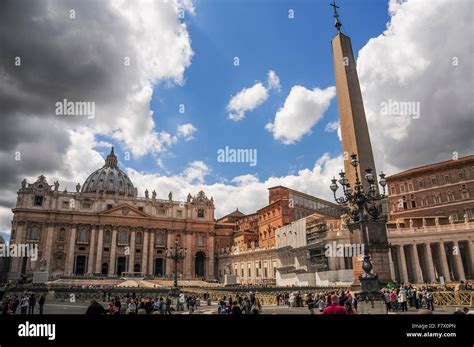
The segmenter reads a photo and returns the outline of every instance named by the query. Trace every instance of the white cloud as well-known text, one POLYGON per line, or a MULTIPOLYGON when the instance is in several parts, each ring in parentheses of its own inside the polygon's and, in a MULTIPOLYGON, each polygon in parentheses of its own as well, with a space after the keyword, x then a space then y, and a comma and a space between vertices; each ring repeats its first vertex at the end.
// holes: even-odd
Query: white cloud
POLYGON ((228 118, 234 121, 238 121, 244 118, 246 112, 251 111, 262 104, 268 97, 268 92, 261 82, 257 82, 256 84, 249 88, 245 88, 232 97, 227 106, 227 110, 229 113, 228 118))
POLYGON ((253 110, 259 106, 267 100, 271 90, 280 91, 281 87, 280 80, 277 74, 273 70, 269 70, 267 77, 267 88, 261 82, 257 81, 252 87, 244 88, 231 98, 226 108, 229 113, 227 118, 235 121, 240 121, 245 117, 245 113, 253 110))
POLYGON ((210 170, 206 164, 204 162, 200 161, 192 161, 184 171, 182 176, 187 182, 192 183, 203 183, 206 175, 210 172, 210 170))
POLYGON ((188 141, 194 138, 193 135, 193 133, 197 131, 197 127, 196 129, 191 123, 185 123, 187 124, 178 125, 177 132, 178 137, 182 137, 186 140, 184 141, 188 141))
POLYGON ((332 193, 329 187, 331 178, 338 173, 343 166, 343 155, 332 158, 325 154, 315 162, 313 168, 300 170, 296 174, 278 177, 270 177, 262 182, 254 175, 243 175, 235 177, 231 180, 231 184, 222 183, 206 184, 205 177, 210 170, 204 163, 198 161, 190 164, 181 174, 173 176, 163 176, 147 173, 141 173, 133 169, 128 169, 127 172, 132 181, 139 191, 139 196, 143 196, 145 189, 157 191, 158 197, 167 197, 169 191, 173 191, 173 198, 177 200, 185 200, 188 193, 195 194, 200 190, 204 191, 208 197, 214 197, 217 218, 231 212, 237 208, 245 213, 252 213, 268 204, 268 188, 279 185, 285 186, 332 201, 332 193))
POLYGON ((450 160, 453 152, 458 152, 460 156, 472 154, 474 150, 474 138, 471 133, 474 128, 474 99, 471 94, 474 89, 474 61, 472 57, 473 44, 472 39, 473 5, 472 1, 457 1, 455 7, 451 1, 434 0, 427 6, 425 0, 411 0, 402 2, 391 0, 389 4, 391 20, 384 34, 372 39, 360 50, 357 65, 377 168, 392 173, 412 167, 439 161, 450 160), (398 101, 420 102, 420 118, 381 115, 381 104, 389 100, 398 101), (458 66, 454 65, 457 58, 458 66))
POLYGON ((342 141, 341 133, 340 122, 339 121, 336 121, 332 122, 326 123, 325 132, 332 132, 337 131, 337 134, 340 141, 342 141))
POLYGON ((278 91, 278 92, 281 91, 281 87, 280 80, 277 74, 273 70, 269 70, 267 80, 268 89, 272 89, 278 91))
POLYGON ((281 141, 285 144, 292 144, 301 139, 306 134, 310 133, 312 128, 322 117, 324 113, 328 108, 332 99, 335 95, 335 87, 329 87, 325 89, 314 88, 312 91, 302 86, 296 85, 291 90, 285 101, 284 106, 278 110, 273 123, 268 123, 265 128, 272 133, 274 138, 281 141))

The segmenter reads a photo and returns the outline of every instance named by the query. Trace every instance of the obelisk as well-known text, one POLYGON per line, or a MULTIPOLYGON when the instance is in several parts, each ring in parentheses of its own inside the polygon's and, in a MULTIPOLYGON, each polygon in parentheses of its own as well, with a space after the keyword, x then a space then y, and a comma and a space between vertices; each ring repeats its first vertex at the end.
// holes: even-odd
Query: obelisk
MULTIPOLYGON (((375 165, 370 138, 357 71, 350 38, 341 32, 341 24, 337 10, 338 6, 334 3, 330 5, 334 7, 335 26, 338 32, 332 41, 332 46, 338 104, 343 152, 344 152, 344 168, 351 187, 355 186, 356 169, 351 165, 350 155, 354 153, 358 155, 359 164, 357 168, 359 177, 364 186, 364 190, 368 192, 368 184, 365 178, 365 169, 370 168, 374 176, 377 177, 375 165)), ((374 271, 378 276, 381 283, 386 283, 391 280, 391 276, 388 253, 389 249, 385 221, 380 220, 365 223, 369 242, 369 249, 374 271)), ((357 283, 359 274, 363 272, 361 258, 353 257, 354 279, 357 283)), ((361 233, 354 230, 350 234, 351 243, 361 243, 361 233)))

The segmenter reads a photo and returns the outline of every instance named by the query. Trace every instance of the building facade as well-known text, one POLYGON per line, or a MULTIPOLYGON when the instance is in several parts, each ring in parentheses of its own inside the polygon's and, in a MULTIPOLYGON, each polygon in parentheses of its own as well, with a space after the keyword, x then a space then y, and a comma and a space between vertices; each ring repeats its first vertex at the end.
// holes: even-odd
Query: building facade
MULTIPOLYGON (((51 275, 99 275, 112 277, 130 273, 163 277, 171 277, 173 272, 172 263, 166 257, 166 249, 178 245, 188 250, 185 259, 178 264, 178 272, 182 278, 215 278, 215 240, 216 236, 213 199, 208 199, 203 191, 194 196, 188 195, 186 201, 174 201, 170 192, 168 199, 157 199, 155 190, 150 197, 147 189, 144 197, 137 197, 137 190, 124 172, 120 170, 112 147, 103 167, 92 173, 82 185, 78 184, 75 192, 59 191, 59 182, 50 185, 44 176, 39 176, 36 182, 28 183, 24 180, 19 191, 12 224, 11 243, 22 244, 38 244, 40 261, 32 261, 28 257, 11 259, 10 278, 17 278, 22 274, 30 274, 36 271, 47 271, 51 275)), ((223 229, 224 238, 227 231, 223 229)))
POLYGON ((474 155, 452 160, 423 166, 404 171, 387 178, 389 193, 390 220, 394 220, 412 217, 447 217, 452 219, 456 222, 463 221, 466 215, 469 220, 474 219, 474 178, 474 155))

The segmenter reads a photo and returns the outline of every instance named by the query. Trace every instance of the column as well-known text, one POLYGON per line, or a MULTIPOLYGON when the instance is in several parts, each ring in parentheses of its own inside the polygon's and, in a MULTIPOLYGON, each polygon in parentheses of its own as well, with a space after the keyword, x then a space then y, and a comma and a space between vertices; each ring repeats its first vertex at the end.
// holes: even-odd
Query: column
POLYGON ((469 266, 469 270, 470 278, 474 277, 474 250, 473 243, 474 241, 470 240, 466 240, 465 243, 467 257, 469 266))
POLYGON ((112 277, 115 275, 116 257, 117 234, 117 227, 114 226, 113 228, 111 242, 111 248, 110 255, 109 270, 108 277, 112 277))
POLYGON ((90 239, 89 245, 90 249, 89 248, 88 264, 88 268, 87 272, 88 274, 92 274, 94 271, 94 259, 95 241, 96 227, 94 224, 91 228, 90 239))
POLYGON ((423 277, 420 264, 417 248, 417 244, 413 244, 411 245, 413 257, 413 264, 414 268, 415 282, 418 283, 422 283, 423 281, 423 277))
MULTIPOLYGON (((166 258, 166 271, 165 276, 168 277, 172 277, 173 275, 173 271, 174 261, 171 259, 166 258)), ((167 248, 171 248, 172 247, 174 249, 176 245, 175 246, 175 241, 173 238, 173 233, 169 230, 168 229, 167 236, 167 248)))
POLYGON ((404 249, 404 245, 399 245, 398 251, 399 255, 399 261, 400 277, 401 281, 405 283, 405 284, 409 283, 407 268, 406 260, 405 255, 404 249))
POLYGON ((76 241, 76 225, 72 225, 71 228, 71 234, 69 242, 69 247, 67 255, 65 271, 66 274, 73 274, 74 262, 75 245, 76 241))
POLYGON ((440 242, 439 245, 439 250, 440 260, 442 271, 443 277, 444 275, 445 282, 449 282, 451 281, 449 272, 449 268, 447 260, 447 256, 446 254, 444 242, 440 242))
POLYGON ((100 274, 102 269, 102 262, 103 242, 103 237, 104 227, 101 225, 99 225, 99 231, 98 236, 97 247, 96 262, 95 273, 96 273, 100 274))
POLYGON ((338 266, 339 270, 345 270, 345 263, 343 255, 342 257, 338 257, 339 267, 338 266))
POLYGON ((145 274, 147 274, 147 269, 148 249, 148 230, 146 229, 144 229, 142 233, 143 237, 142 238, 142 252, 141 271, 145 274))
POLYGON ((148 273, 149 275, 153 275, 154 263, 153 265, 155 252, 154 248, 155 234, 154 230, 150 230, 149 241, 149 246, 148 265, 148 273))
POLYGON ((210 232, 207 237, 208 239, 208 244, 209 256, 208 254, 209 263, 208 268, 209 270, 207 275, 208 279, 212 280, 216 278, 215 273, 215 261, 214 242, 214 237, 210 232))
MULTIPOLYGON (((17 223, 15 234, 15 242, 13 243, 18 244, 23 243, 26 227, 26 223, 22 221, 18 222, 17 223)), ((17 257, 12 257, 11 261, 10 272, 19 274, 21 271, 22 262, 20 257, 16 256, 17 257)))
MULTIPOLYGON (((43 270, 47 272, 52 268, 50 267, 51 261, 52 247, 54 228, 54 224, 52 223, 48 223, 47 226, 46 242, 45 245, 43 257, 46 261, 46 268, 43 270)), ((42 271, 41 268, 38 270, 42 271)))
POLYGON ((466 279, 465 273, 462 262, 459 245, 458 241, 453 241, 453 247, 455 251, 456 252, 453 252, 455 266, 457 277, 458 275, 458 281, 465 281, 466 279))
POLYGON ((396 277, 395 272, 395 265, 393 261, 392 253, 392 249, 390 246, 388 254, 389 259, 390 273, 391 278, 393 281, 396 277))
POLYGON ((136 231, 134 228, 131 232, 130 242, 129 249, 128 269, 128 272, 134 272, 134 266, 135 250, 136 246, 135 245, 136 241, 135 240, 136 235, 136 231))
POLYGON ((425 248, 425 260, 427 267, 428 275, 428 279, 431 283, 435 283, 436 282, 436 278, 434 266, 432 253, 431 251, 431 247, 430 243, 426 243, 424 244, 425 248))
POLYGON ((186 244, 187 254, 185 260, 185 275, 188 279, 193 277, 192 270, 192 256, 193 258, 192 249, 192 234, 190 231, 186 231, 185 234, 185 246, 186 244))

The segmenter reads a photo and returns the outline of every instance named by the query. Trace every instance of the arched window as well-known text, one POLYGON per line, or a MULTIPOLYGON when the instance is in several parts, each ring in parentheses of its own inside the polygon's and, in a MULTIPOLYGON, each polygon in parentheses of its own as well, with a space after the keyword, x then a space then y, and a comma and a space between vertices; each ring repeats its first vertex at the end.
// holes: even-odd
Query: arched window
POLYGON ((78 242, 88 242, 88 234, 89 230, 85 227, 81 227, 79 231, 79 232, 78 242))
POLYGON ((65 239, 65 230, 66 229, 62 228, 59 230, 58 237, 58 241, 64 241, 65 239))
POLYGON ((39 238, 39 228, 36 226, 32 226, 29 231, 28 239, 33 240, 38 240, 39 238))
POLYGON ((136 237, 136 244, 142 244, 142 234, 141 232, 137 232, 136 237))
POLYGON ((104 235, 103 240, 104 244, 110 244, 111 240, 111 231, 108 229, 106 229, 104 235))

